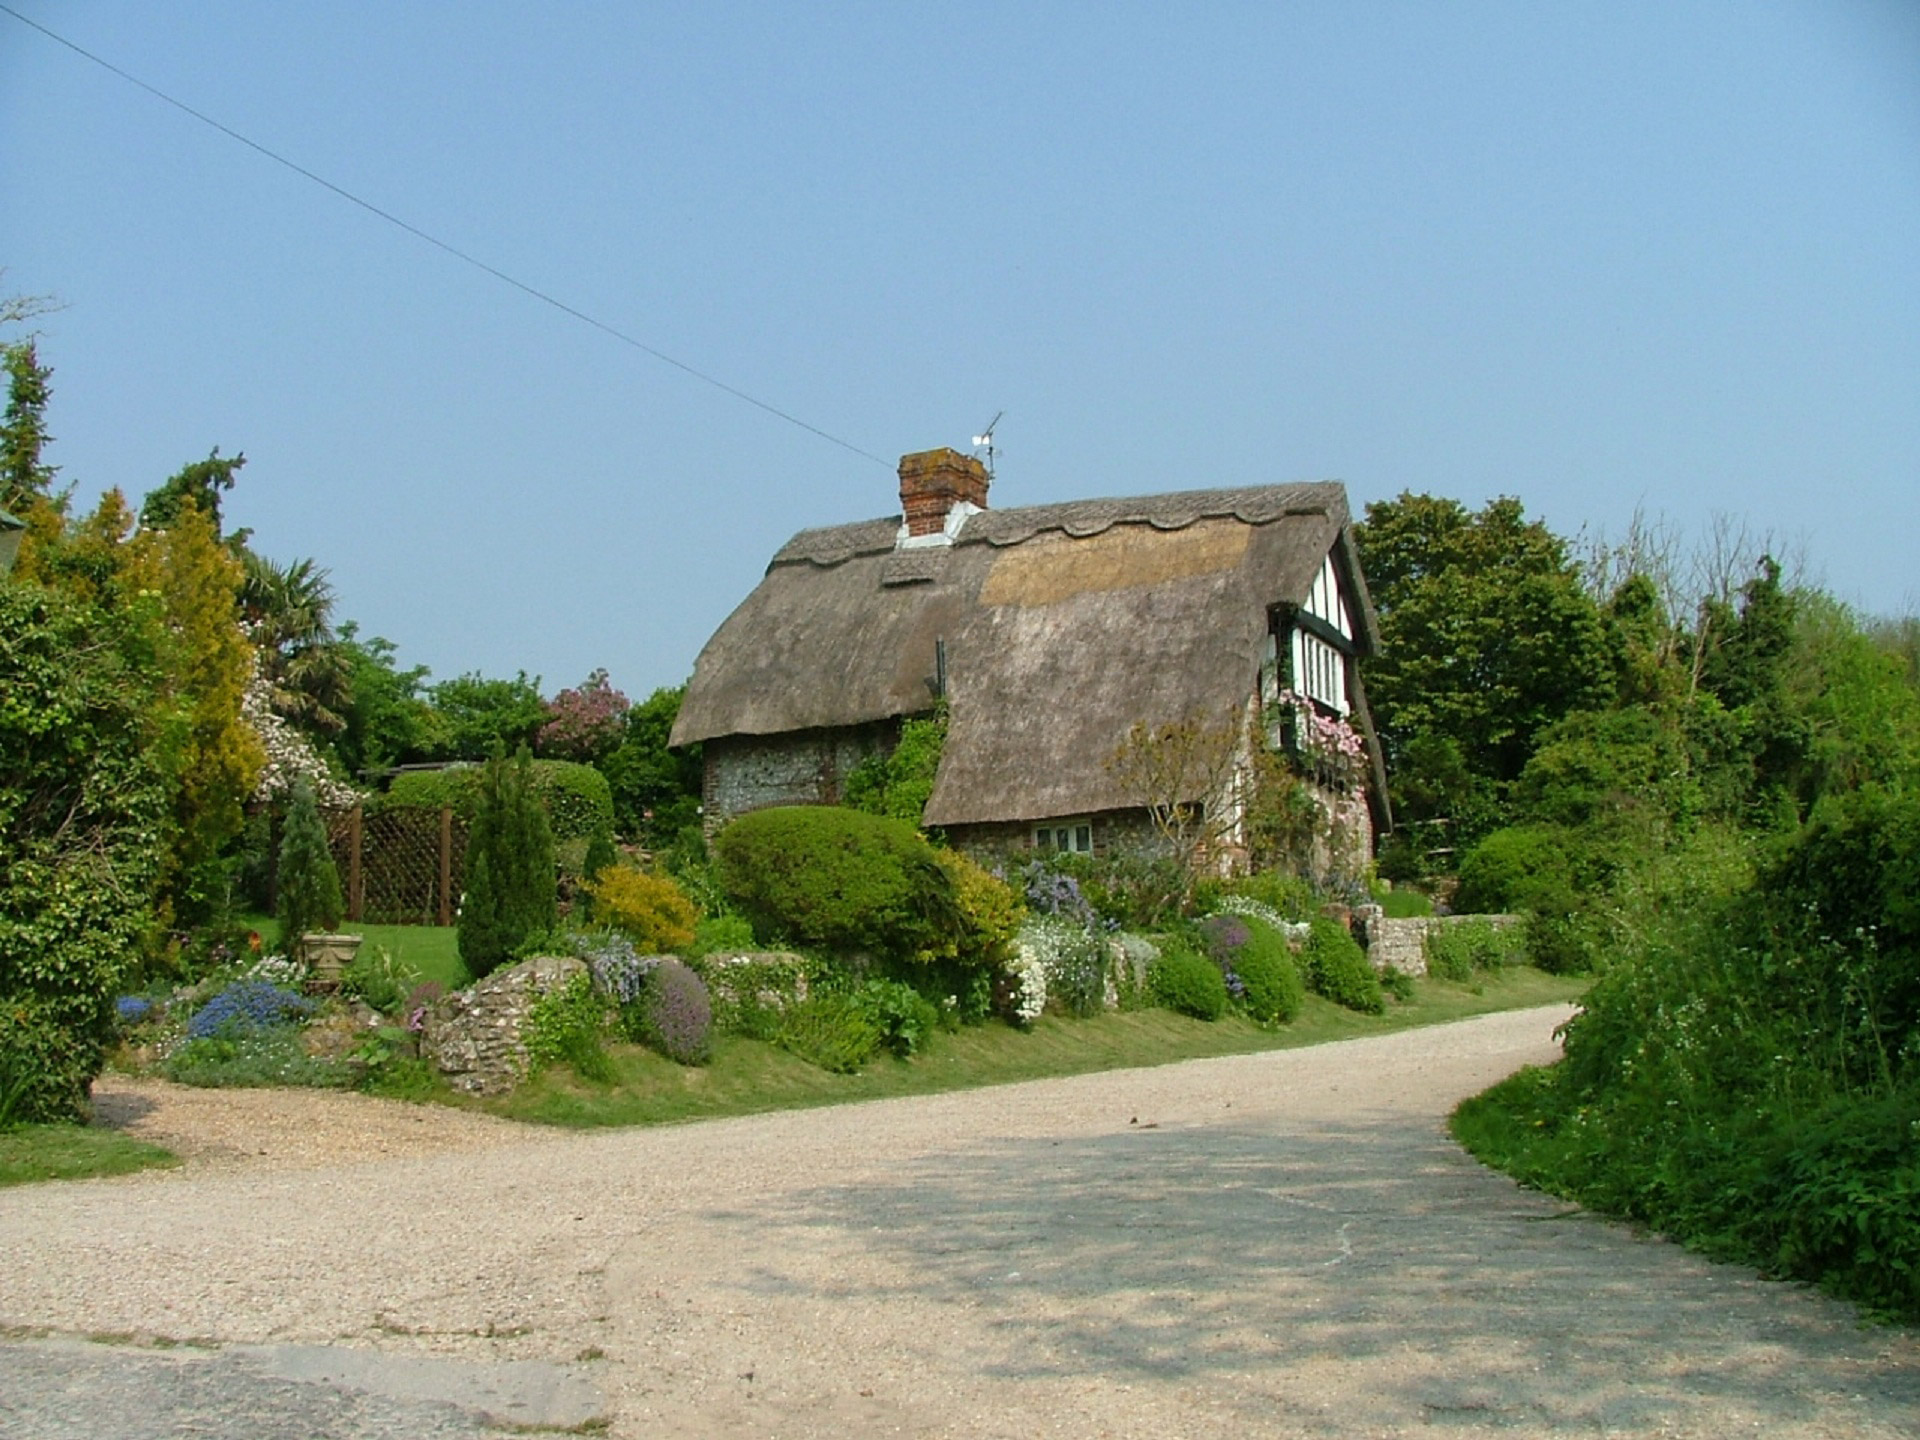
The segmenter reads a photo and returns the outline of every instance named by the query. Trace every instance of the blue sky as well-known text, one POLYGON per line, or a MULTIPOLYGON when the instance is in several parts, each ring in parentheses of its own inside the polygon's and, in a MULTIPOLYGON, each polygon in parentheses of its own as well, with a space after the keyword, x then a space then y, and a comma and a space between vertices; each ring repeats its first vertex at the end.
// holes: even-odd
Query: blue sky
POLYGON ((1559 531, 1620 530, 1637 507, 1695 531, 1720 512, 1803 545, 1814 576, 1866 610, 1900 613, 1920 601, 1920 6, 1901 3, 778 6, 6 2, 258 142, 522 280, 887 462, 862 457, 767 415, 423 245, 0 13, 0 291, 56 295, 66 307, 39 322, 55 379, 52 458, 85 501, 112 484, 137 495, 216 445, 249 458, 228 513, 273 557, 313 556, 333 573, 342 611, 438 675, 538 673, 549 692, 603 665, 630 695, 684 679, 705 640, 793 530, 894 512, 898 454, 968 440, 1002 409, 995 504, 1323 477, 1345 480, 1355 507, 1411 489, 1479 502, 1512 493, 1559 531))

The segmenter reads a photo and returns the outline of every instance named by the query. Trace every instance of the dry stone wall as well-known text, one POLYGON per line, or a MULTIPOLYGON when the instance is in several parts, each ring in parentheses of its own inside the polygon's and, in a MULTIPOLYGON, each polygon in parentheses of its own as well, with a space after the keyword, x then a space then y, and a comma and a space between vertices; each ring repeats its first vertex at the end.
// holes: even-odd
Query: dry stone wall
POLYGON ((1486 924, 1500 930, 1519 924, 1522 917, 1515 915, 1452 915, 1392 919, 1369 915, 1365 937, 1369 957, 1377 971, 1392 969, 1418 976, 1427 974, 1425 944, 1428 933, 1450 926, 1471 923, 1486 924))
POLYGON ((537 957, 489 975, 471 987, 445 996, 428 1010, 420 1050, 456 1090, 478 1095, 496 1095, 511 1090, 527 1073, 528 1059, 523 1036, 529 1012, 541 998, 588 968, 577 957, 537 957))

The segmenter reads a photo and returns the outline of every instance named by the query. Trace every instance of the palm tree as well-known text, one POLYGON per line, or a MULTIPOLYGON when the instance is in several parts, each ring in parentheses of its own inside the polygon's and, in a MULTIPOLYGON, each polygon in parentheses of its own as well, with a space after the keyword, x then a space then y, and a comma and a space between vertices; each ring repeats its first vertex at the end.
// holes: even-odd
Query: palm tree
POLYGON ((336 596, 326 571, 307 558, 283 566, 243 548, 244 576, 240 596, 243 615, 261 658, 261 669, 271 688, 273 710, 301 728, 316 736, 334 736, 346 727, 343 711, 351 707, 351 670, 337 642, 330 619, 336 596))

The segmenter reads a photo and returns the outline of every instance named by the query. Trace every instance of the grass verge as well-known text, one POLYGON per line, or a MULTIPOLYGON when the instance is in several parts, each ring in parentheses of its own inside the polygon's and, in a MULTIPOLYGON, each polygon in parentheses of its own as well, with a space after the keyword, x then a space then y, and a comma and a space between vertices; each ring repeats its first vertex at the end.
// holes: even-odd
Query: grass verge
POLYGON ((0 1187, 48 1180, 124 1174, 148 1168, 174 1166, 178 1158, 165 1149, 109 1131, 77 1125, 48 1125, 24 1125, 0 1131, 0 1187))
POLYGON ((609 1046, 617 1079, 606 1086, 584 1082, 565 1067, 551 1068, 484 1108, 511 1119, 573 1128, 655 1124, 953 1090, 1223 1055, 1299 1047, 1441 1023, 1484 1013, 1576 1000, 1589 982, 1518 968, 1482 975, 1475 984, 1417 980, 1411 1002, 1390 1004, 1384 1016, 1359 1015, 1311 995, 1293 1024, 1266 1030, 1236 1016, 1208 1023, 1156 1009, 1108 1014, 1081 1021, 1044 1017, 1026 1033, 996 1022, 936 1036, 923 1052, 907 1060, 881 1058, 856 1075, 832 1075, 772 1045, 739 1037, 719 1037, 711 1065, 683 1068, 639 1046, 609 1046))

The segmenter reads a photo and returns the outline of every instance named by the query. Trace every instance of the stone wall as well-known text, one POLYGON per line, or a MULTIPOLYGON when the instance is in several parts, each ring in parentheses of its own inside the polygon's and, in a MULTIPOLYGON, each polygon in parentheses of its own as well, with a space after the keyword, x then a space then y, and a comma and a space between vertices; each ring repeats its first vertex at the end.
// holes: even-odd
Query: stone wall
POLYGON ((446 995, 429 1009, 420 1043, 422 1055, 442 1073, 453 1088, 475 1095, 496 1095, 511 1090, 527 1073, 528 1063, 523 1034, 529 1012, 540 998, 587 970, 582 959, 570 957, 538 957, 492 973, 469 988, 446 995))
POLYGON ((1522 916, 1502 914, 1498 915, 1452 915, 1394 919, 1369 917, 1365 938, 1369 957, 1376 970, 1394 969, 1415 976, 1426 974, 1425 939, 1431 931, 1449 926, 1471 923, 1487 924, 1498 930, 1521 924, 1522 916))
POLYGON ((709 833, 734 816, 777 805, 832 804, 840 801, 847 776, 860 762, 889 746, 893 727, 881 725, 805 731, 764 737, 728 737, 707 741, 704 748, 703 806, 709 833))

